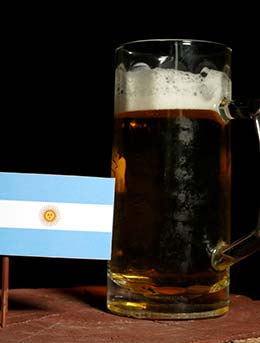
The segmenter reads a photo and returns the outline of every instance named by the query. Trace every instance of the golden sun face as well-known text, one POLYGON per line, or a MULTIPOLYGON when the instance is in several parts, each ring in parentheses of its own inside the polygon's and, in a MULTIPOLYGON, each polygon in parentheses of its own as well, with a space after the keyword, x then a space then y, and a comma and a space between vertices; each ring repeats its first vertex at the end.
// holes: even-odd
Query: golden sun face
POLYGON ((51 222, 55 221, 55 220, 57 216, 54 210, 50 209, 51 210, 46 210, 43 215, 44 219, 48 222, 51 222))
POLYGON ((43 224, 48 225, 55 225, 57 222, 59 218, 59 214, 58 209, 52 206, 47 206, 42 209, 40 214, 40 218, 43 224))

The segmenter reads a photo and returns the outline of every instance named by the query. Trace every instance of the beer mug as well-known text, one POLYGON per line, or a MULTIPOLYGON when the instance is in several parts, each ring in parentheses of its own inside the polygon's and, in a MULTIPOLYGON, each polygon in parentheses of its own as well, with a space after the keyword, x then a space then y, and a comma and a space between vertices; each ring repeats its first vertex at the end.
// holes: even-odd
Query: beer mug
MULTIPOLYGON (((214 317, 226 313, 229 308, 229 266, 260 248, 260 234, 259 223, 256 230, 235 244, 230 245, 230 194, 231 172, 230 123, 233 118, 229 110, 231 99, 231 49, 223 44, 208 41, 167 39, 129 42, 116 49, 114 136, 112 152, 112 176, 116 178, 112 254, 111 259, 108 263, 107 306, 110 311, 116 314, 139 318, 162 319, 189 319, 214 317)), ((259 109, 253 116, 259 132, 259 109)))

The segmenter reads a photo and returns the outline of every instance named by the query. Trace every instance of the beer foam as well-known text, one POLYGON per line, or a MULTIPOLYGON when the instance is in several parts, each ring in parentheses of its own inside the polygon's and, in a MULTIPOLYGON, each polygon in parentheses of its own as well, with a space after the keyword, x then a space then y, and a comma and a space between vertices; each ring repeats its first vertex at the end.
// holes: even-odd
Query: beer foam
POLYGON ((115 87, 115 113, 140 110, 159 109, 211 109, 217 111, 220 104, 224 98, 231 99, 231 81, 225 73, 204 67, 199 74, 171 69, 164 69, 160 68, 148 69, 150 67, 136 68, 127 72, 121 64, 116 70, 115 87))

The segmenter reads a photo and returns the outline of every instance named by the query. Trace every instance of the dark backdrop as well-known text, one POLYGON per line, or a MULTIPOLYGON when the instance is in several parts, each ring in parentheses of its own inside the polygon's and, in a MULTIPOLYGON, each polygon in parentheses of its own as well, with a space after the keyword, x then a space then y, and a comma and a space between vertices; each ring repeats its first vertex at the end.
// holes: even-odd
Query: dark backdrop
MULTIPOLYGON (((111 4, 105 6, 99 3, 81 7, 68 5, 24 8, 12 8, 5 13, 2 52, 2 65, 3 78, 0 145, 0 171, 50 173, 95 176, 110 176, 110 157, 112 133, 113 108, 114 52, 115 48, 125 41, 151 38, 189 38, 219 41, 232 47, 233 51, 232 77, 233 81, 233 98, 249 98, 260 97, 259 81, 260 75, 258 11, 251 7, 236 8, 236 12, 227 10, 224 5, 216 2, 195 8, 188 4, 179 5, 155 4, 111 4)), ((245 234, 256 225, 259 200, 259 178, 260 172, 258 147, 252 123, 248 121, 237 121, 232 123, 233 144, 233 164, 232 239, 245 234)), ((106 284, 106 261, 94 261, 15 257, 10 260, 10 279, 11 287, 64 287, 91 283, 106 284)), ((259 269, 260 255, 258 253, 232 267, 231 276, 231 291, 260 299, 259 269)))

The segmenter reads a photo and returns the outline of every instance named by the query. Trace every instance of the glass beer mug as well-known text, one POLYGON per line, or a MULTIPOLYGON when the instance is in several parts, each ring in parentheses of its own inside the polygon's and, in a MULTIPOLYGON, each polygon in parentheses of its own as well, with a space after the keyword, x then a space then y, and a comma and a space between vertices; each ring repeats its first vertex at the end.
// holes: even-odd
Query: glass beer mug
MULTIPOLYGON (((116 50, 114 133, 112 155, 112 176, 116 178, 112 255, 108 268, 107 306, 110 311, 117 314, 139 318, 162 319, 188 319, 214 317, 227 313, 229 306, 229 266, 260 248, 260 225, 248 236, 230 245, 230 193, 231 175, 230 122, 233 118, 229 110, 231 99, 231 49, 220 43, 194 40, 147 40, 126 43, 116 50)), ((254 118, 259 135, 259 111, 255 110, 254 118)))

